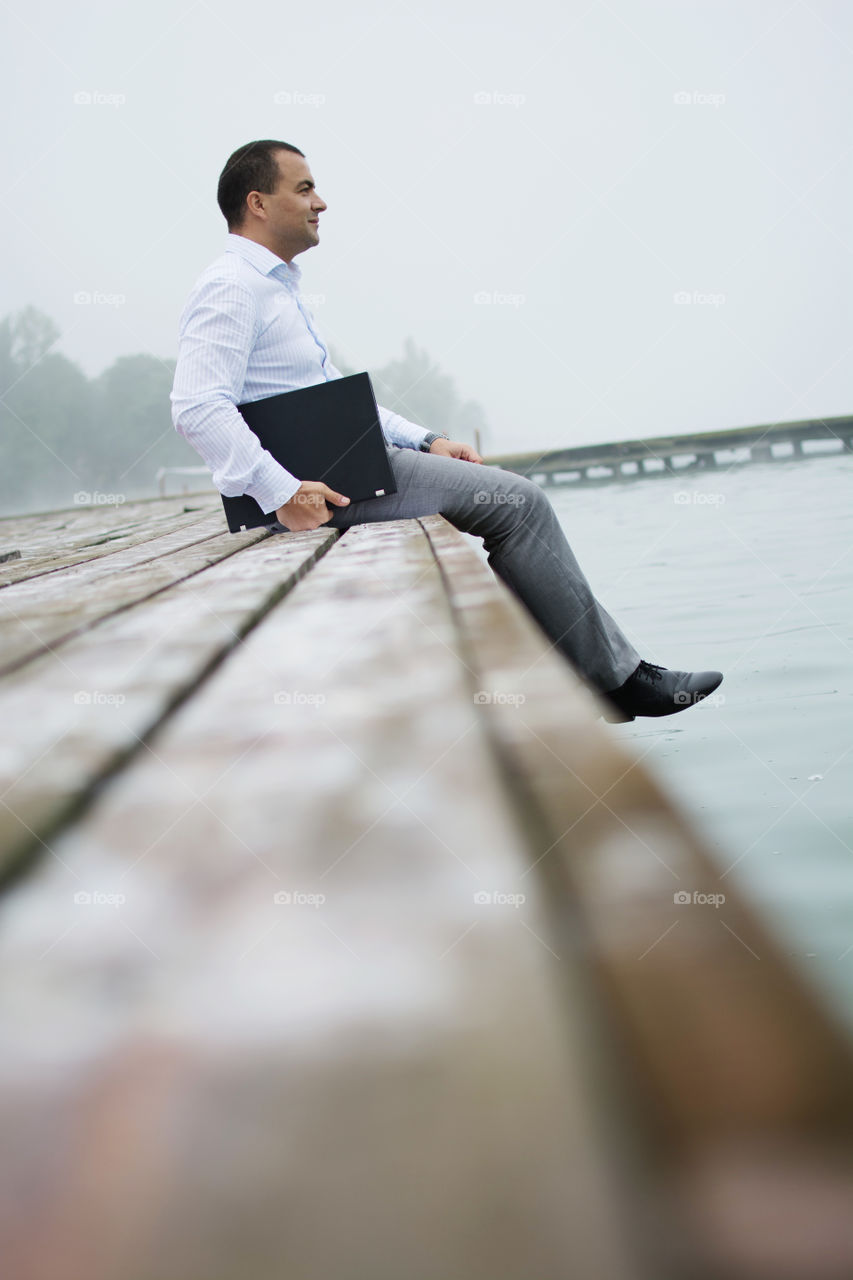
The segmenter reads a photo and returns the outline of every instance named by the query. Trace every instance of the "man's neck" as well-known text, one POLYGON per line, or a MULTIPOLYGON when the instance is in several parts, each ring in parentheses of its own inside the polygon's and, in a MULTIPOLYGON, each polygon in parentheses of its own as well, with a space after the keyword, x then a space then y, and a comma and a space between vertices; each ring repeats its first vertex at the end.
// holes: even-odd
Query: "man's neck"
POLYGON ((251 241, 260 245, 279 258, 288 265, 291 265, 293 258, 297 255, 281 245, 274 245, 257 235, 253 235, 244 229, 239 229, 231 233, 251 241))

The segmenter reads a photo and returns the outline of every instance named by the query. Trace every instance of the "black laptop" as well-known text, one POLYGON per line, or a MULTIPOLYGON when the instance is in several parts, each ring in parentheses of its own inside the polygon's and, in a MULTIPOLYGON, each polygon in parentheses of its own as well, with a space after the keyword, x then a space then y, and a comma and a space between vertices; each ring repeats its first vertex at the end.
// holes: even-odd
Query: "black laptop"
MULTIPOLYGON (((388 458, 375 397, 368 373, 363 372, 239 405, 237 409, 268 452, 298 479, 320 481, 354 502, 397 492, 388 458)), ((230 532, 276 523, 275 513, 265 513, 251 496, 222 497, 230 532)))

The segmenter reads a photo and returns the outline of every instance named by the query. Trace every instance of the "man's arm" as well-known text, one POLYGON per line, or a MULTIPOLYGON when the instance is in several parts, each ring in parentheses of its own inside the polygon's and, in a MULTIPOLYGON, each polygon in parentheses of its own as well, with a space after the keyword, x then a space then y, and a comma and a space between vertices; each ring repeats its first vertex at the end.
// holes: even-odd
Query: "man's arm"
POLYGON ((211 471, 214 484, 225 497, 247 494, 255 499, 266 514, 273 514, 288 502, 300 488, 300 482, 269 454, 235 408, 242 393, 248 358, 255 340, 256 306, 250 291, 235 281, 223 279, 205 282, 189 300, 181 321, 177 366, 171 397, 173 422, 177 431, 195 448, 211 471))
MULTIPOLYGON (((395 443, 418 450, 425 437, 430 433, 428 429, 419 427, 399 415, 379 406, 380 419, 386 435, 395 443)), ((430 444, 429 452, 476 463, 482 463, 483 459, 471 445, 439 437, 430 444)))
POLYGON ((465 443, 439 437, 430 444, 429 452, 461 460, 477 463, 483 463, 483 458, 472 446, 465 443))
POLYGON ((427 428, 420 427, 404 418, 400 415, 381 406, 378 406, 380 419, 385 435, 391 442, 400 446, 415 449, 419 449, 424 437, 429 433, 427 428))

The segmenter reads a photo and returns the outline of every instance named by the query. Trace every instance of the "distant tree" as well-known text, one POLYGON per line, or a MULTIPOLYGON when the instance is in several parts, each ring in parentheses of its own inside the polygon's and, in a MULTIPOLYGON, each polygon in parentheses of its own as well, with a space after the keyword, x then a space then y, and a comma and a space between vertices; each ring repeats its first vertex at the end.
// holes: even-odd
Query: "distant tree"
POLYGON ((89 487, 136 494, 149 494, 155 491, 155 474, 160 466, 201 466, 199 455, 176 431, 172 423, 170 397, 176 362, 162 360, 147 354, 120 357, 93 382, 93 436, 98 442, 97 453, 92 455, 92 483, 89 487))
POLYGON ((5 512, 70 505, 76 492, 84 487, 84 471, 90 451, 91 390, 83 371, 64 356, 50 349, 59 338, 59 329, 51 319, 30 306, 0 322, 0 501, 5 512))
POLYGON ((437 431, 446 431, 451 438, 458 438, 473 442, 475 429, 479 430, 484 441, 487 431, 486 418, 481 405, 474 400, 463 401, 458 393, 454 379, 440 371, 425 349, 419 348, 411 338, 406 338, 403 356, 372 372, 371 376, 379 402, 419 425, 437 431))
POLYGON ((58 340, 61 335, 59 327, 54 320, 34 307, 28 306, 14 316, 2 321, 8 328, 10 356, 17 367, 28 369, 38 363, 58 340))
POLYGON ((0 321, 0 506, 5 513, 73 505, 76 494, 97 491, 144 497, 155 492, 155 472, 162 465, 200 465, 199 456, 173 428, 169 398, 175 363, 147 355, 123 356, 91 382, 77 365, 53 349, 61 334, 54 320, 31 306, 0 321))

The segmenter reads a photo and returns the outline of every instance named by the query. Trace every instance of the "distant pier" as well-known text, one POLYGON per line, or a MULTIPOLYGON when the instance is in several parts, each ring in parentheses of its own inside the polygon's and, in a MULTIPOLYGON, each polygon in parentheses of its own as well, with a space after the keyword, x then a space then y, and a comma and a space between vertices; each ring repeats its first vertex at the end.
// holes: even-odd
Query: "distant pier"
POLYGON ((546 486, 564 483, 608 483, 751 462, 766 462, 827 456, 828 448, 807 448, 813 442, 838 442, 834 452, 853 452, 853 416, 834 417, 738 428, 713 432, 641 439, 540 451, 532 451, 488 456, 486 462, 532 479, 546 486))

